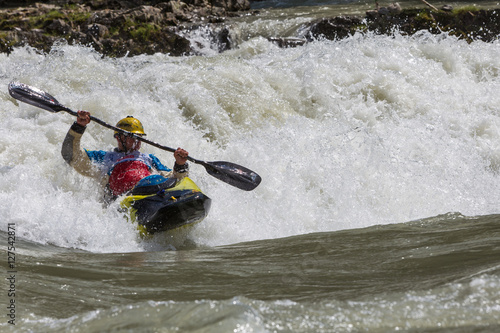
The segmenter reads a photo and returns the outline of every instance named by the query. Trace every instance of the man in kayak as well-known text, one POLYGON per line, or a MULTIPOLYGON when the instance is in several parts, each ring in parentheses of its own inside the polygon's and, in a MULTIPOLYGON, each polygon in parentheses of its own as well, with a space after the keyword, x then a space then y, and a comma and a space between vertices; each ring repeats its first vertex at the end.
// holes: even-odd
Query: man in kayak
MULTIPOLYGON (((91 151, 80 148, 80 141, 88 123, 90 123, 90 113, 86 111, 77 111, 77 119, 71 127, 64 140, 61 152, 64 159, 78 172, 83 175, 99 179, 105 189, 104 200, 110 202, 133 188, 143 178, 156 173, 168 178, 173 177, 181 179, 188 175, 187 151, 179 147, 174 153, 175 163, 172 170, 163 165, 155 155, 139 152, 141 142, 133 137, 116 131, 114 136, 117 140, 117 148, 111 151, 95 150, 91 151)), ((140 136, 146 135, 140 121, 132 116, 128 116, 117 123, 116 127, 140 136)))

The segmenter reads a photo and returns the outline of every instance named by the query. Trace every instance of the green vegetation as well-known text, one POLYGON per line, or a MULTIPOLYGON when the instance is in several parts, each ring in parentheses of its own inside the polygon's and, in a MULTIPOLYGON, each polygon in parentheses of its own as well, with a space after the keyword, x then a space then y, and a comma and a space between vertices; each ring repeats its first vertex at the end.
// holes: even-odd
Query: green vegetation
POLYGON ((69 11, 78 11, 80 7, 75 4, 64 4, 62 8, 69 11))
POLYGON ((146 24, 142 23, 134 29, 129 31, 132 37, 132 38, 142 40, 148 40, 156 33, 160 31, 160 29, 157 25, 153 24, 146 24))
POLYGON ((79 25, 88 22, 91 16, 91 13, 89 12, 69 12, 68 15, 68 19, 75 24, 79 25))
MULTIPOLYGON (((89 12, 79 12, 77 11, 63 12, 59 10, 52 10, 47 13, 43 15, 29 17, 28 22, 24 22, 20 20, 17 20, 18 25, 24 26, 29 25, 28 29, 43 29, 49 25, 55 20, 59 19, 68 22, 72 23, 74 25, 79 25, 83 24, 88 21, 91 15, 89 12)), ((11 23, 15 23, 16 22, 15 18, 14 20, 10 19, 11 23)))
POLYGON ((37 29, 41 29, 45 27, 51 23, 54 19, 63 19, 66 17, 62 13, 56 10, 53 10, 48 13, 44 15, 37 16, 33 16, 29 17, 29 23, 31 27, 37 29))
POLYGON ((2 15, 0 15, 0 30, 12 30, 14 27, 22 25, 20 17, 16 16, 10 16, 6 13, 2 13, 2 15))
POLYGON ((128 18, 123 22, 116 22, 108 28, 111 36, 121 36, 131 31, 133 31, 137 28, 138 24, 138 23, 129 18, 128 18))
POLYGON ((61 12, 58 10, 50 10, 46 15, 42 16, 45 20, 63 19, 65 18, 65 15, 61 12))
POLYGON ((117 25, 113 25, 109 27, 109 35, 113 37, 123 36, 127 35, 132 38, 136 40, 146 41, 151 39, 156 34, 162 30, 158 25, 150 23, 145 23, 134 21, 131 19, 127 19, 121 24, 117 25))
POLYGON ((416 20, 423 22, 429 22, 434 21, 434 17, 432 15, 429 11, 420 11, 416 16, 416 20))
POLYGON ((472 5, 468 5, 470 6, 466 6, 458 8, 453 9, 452 12, 453 15, 459 15, 469 12, 475 13, 473 12, 478 12, 479 10, 476 6, 472 5))
POLYGON ((8 34, 8 33, 4 31, 0 31, 0 39, 1 43, 5 43, 6 40, 7 42, 8 34))

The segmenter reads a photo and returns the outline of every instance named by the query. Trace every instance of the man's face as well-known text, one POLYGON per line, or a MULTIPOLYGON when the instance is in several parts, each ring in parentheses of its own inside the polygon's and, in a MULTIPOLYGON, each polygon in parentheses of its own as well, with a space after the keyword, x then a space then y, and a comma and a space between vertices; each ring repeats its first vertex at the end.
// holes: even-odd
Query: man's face
POLYGON ((132 151, 139 150, 141 145, 141 141, 127 135, 122 134, 118 134, 117 137, 118 146, 119 150, 128 152, 132 151))

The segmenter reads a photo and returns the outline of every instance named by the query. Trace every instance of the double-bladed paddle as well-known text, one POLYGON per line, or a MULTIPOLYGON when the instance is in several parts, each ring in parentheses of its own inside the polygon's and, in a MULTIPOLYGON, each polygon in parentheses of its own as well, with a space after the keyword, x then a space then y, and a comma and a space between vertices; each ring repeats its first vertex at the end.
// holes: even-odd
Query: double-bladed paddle
MULTIPOLYGON (((256 173, 242 166, 229 162, 219 161, 209 162, 198 160, 188 156, 188 160, 204 166, 207 172, 212 176, 231 185, 243 190, 250 191, 257 187, 261 181, 261 177, 256 173)), ((53 112, 57 112, 64 111, 74 116, 78 116, 76 112, 62 105, 51 95, 37 88, 18 82, 11 82, 8 87, 9 92, 12 97, 28 104, 53 112)), ((89 116, 91 120, 103 126, 118 132, 126 134, 136 139, 166 151, 175 152, 175 149, 164 146, 109 124, 93 116, 89 116)))

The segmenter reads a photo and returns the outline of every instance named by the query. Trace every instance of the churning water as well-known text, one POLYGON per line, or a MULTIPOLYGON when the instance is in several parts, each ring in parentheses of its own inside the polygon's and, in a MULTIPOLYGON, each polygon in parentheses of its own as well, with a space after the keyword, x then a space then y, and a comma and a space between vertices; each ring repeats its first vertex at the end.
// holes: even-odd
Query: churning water
MULTIPOLYGON (((467 332, 473 330, 496 331, 500 318, 500 233, 499 229, 500 165, 500 42, 470 44, 444 34, 437 36, 422 32, 412 36, 355 35, 342 41, 314 41, 301 47, 282 49, 260 36, 239 40, 237 48, 218 55, 207 47, 205 56, 175 58, 162 54, 114 59, 104 58, 87 47, 57 44, 49 55, 41 55, 29 48, 17 48, 11 55, 0 55, 0 206, 2 244, 8 244, 9 226, 16 229, 16 327, 9 324, 8 272, 2 290, 3 331, 63 332, 137 331, 248 332, 337 332, 438 331, 467 332), (263 183, 253 192, 240 191, 208 175, 201 166, 191 165, 190 176, 213 201, 210 215, 188 234, 139 238, 136 228, 115 209, 101 207, 95 181, 84 178, 67 166, 60 155, 61 143, 74 118, 62 112, 52 113, 13 100, 6 91, 9 81, 20 81, 49 92, 68 108, 85 110, 111 124, 129 114, 142 120, 149 139, 171 147, 185 147, 197 159, 232 161, 260 173, 263 183)), ((88 149, 111 149, 114 144, 111 131, 91 122, 81 142, 88 149)), ((143 150, 156 154, 166 165, 174 165, 171 154, 143 144, 143 150)), ((265 27, 262 20, 241 23, 240 32, 265 27)), ((267 20, 266 25, 285 30, 286 21, 267 20)), ((7 245, 2 248, 7 268, 7 245)))

